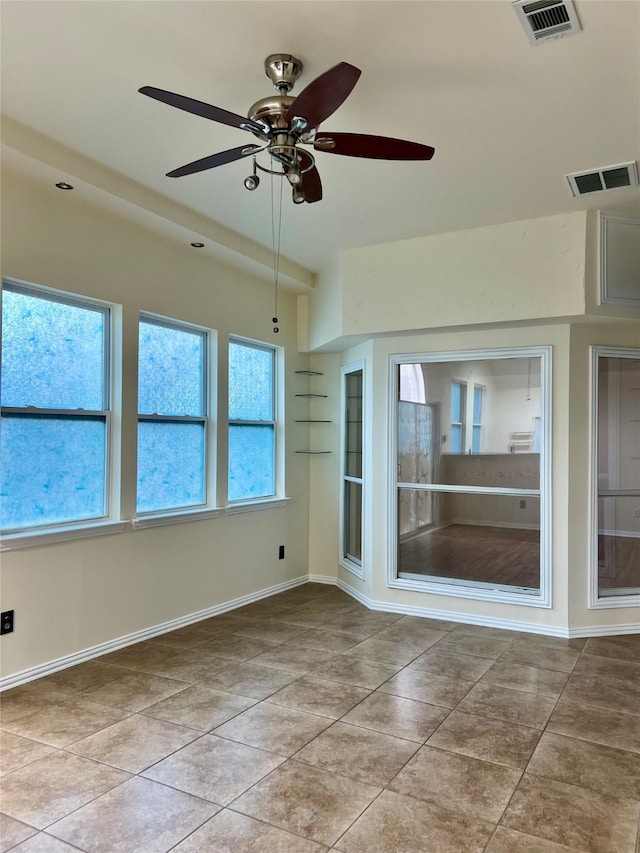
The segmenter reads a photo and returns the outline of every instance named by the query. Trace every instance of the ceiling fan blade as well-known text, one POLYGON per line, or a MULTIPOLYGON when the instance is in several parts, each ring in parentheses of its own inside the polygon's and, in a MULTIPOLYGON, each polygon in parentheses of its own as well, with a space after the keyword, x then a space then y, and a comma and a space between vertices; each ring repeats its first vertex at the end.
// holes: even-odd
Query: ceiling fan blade
POLYGON ((253 132, 264 134, 265 128, 250 119, 212 105, 175 93, 149 86, 145 86, 137 90, 142 94, 172 106, 207 119, 253 132))
POLYGON ((235 161, 250 155, 256 151, 261 149, 261 146, 255 145, 247 145, 231 149, 199 159, 169 172, 166 176, 174 178, 196 173, 235 161))
POLYGON ((313 203, 322 200, 322 186, 320 176, 317 169, 314 165, 310 170, 303 173, 301 186, 307 203, 313 203))
POLYGON ((345 133, 332 133, 323 131, 316 136, 314 143, 314 149, 319 151, 348 156, 376 159, 399 160, 430 160, 436 151, 433 147, 414 142, 386 137, 372 135, 345 133))
POLYGON ((286 119, 290 124, 295 116, 306 120, 308 128, 315 128, 324 120, 336 111, 352 91, 360 76, 361 70, 345 62, 341 62, 316 78, 299 94, 289 109, 286 119))

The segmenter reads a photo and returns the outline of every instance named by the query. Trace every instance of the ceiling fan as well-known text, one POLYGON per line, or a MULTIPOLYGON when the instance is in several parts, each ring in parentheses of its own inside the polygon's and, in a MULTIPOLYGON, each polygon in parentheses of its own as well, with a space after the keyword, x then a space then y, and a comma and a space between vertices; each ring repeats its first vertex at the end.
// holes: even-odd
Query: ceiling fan
POLYGON ((316 78, 296 97, 289 95, 303 69, 302 61, 289 54, 272 54, 265 61, 265 71, 278 94, 261 99, 252 105, 245 117, 194 99, 151 86, 139 88, 140 93, 172 106, 205 118, 248 131, 261 140, 261 144, 244 145, 205 157, 168 172, 167 176, 173 178, 193 174, 253 155, 253 173, 244 180, 245 188, 255 190, 260 182, 258 171, 286 176, 292 188, 294 204, 318 202, 322 197, 322 186, 314 155, 302 146, 309 145, 316 151, 355 157, 390 160, 430 160, 435 152, 433 147, 409 141, 380 136, 319 130, 319 125, 336 111, 352 91, 362 72, 350 63, 341 62, 316 78), (267 151, 277 170, 263 166, 257 161, 256 154, 267 151))

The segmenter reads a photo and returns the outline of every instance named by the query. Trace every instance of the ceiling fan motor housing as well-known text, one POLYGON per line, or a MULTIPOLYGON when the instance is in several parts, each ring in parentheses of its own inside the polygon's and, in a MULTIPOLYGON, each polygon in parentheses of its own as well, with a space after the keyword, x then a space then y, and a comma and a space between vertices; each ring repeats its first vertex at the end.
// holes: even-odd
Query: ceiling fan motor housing
POLYGON ((268 56, 265 61, 265 72, 273 84, 275 89, 281 93, 290 91, 303 70, 303 63, 297 58, 291 55, 278 53, 268 56))

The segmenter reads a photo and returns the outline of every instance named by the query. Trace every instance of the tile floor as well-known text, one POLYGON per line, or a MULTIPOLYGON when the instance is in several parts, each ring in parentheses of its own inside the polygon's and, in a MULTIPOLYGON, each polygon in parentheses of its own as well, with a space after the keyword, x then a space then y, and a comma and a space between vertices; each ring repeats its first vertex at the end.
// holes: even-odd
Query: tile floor
POLYGON ((309 583, 271 598, 127 648, 6 692, 1 697, 1 850, 19 853, 150 853, 211 851, 215 853, 449 853, 460 851, 495 853, 640 853, 640 635, 569 641, 367 610, 336 588, 309 583))

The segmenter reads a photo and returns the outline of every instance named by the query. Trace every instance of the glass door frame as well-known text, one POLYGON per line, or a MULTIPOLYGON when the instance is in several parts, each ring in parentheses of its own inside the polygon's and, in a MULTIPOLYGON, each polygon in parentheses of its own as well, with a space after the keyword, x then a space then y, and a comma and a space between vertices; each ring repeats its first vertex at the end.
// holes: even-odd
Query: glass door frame
POLYGON ((552 346, 394 354, 389 356, 388 427, 389 433, 387 535, 388 546, 387 563, 388 569, 387 584, 388 588, 403 589, 456 597, 522 605, 548 609, 552 609, 552 503, 551 484, 552 346), (513 590, 493 585, 479 585, 463 580, 417 580, 398 577, 398 492, 400 488, 425 489, 435 493, 440 492, 476 494, 496 494, 496 488, 477 486, 472 487, 432 484, 427 485, 402 483, 397 479, 397 413, 399 365, 416 363, 495 360, 511 358, 540 358, 540 384, 541 422, 543 429, 543 439, 540 451, 540 490, 512 489, 501 489, 499 493, 508 496, 535 497, 540 499, 540 592, 513 590))
POLYGON ((339 565, 346 569, 359 578, 363 580, 365 576, 366 555, 365 548, 365 509, 366 505, 365 488, 365 468, 367 457, 365 422, 365 381, 366 377, 364 359, 341 367, 340 409, 340 487, 339 510, 340 523, 339 532, 339 565), (347 375, 358 372, 362 373, 362 396, 361 401, 362 421, 360 425, 361 433, 362 458, 361 477, 355 477, 346 473, 347 427, 347 408, 346 403, 347 375), (348 553, 346 542, 346 509, 345 490, 347 482, 360 485, 361 501, 360 515, 361 521, 360 537, 361 555, 359 560, 348 553))
POLYGON ((590 571, 588 608, 593 609, 608 609, 629 607, 640 608, 640 590, 625 594, 602 596, 599 590, 598 543, 599 527, 598 504, 599 497, 633 497, 637 495, 640 503, 640 489, 622 490, 606 490, 606 495, 601 495, 598 482, 598 446, 599 362, 600 358, 611 358, 640 360, 640 349, 618 347, 590 346, 590 386, 591 390, 590 399, 591 422, 590 427, 590 489, 591 501, 590 514, 589 559, 590 571))

